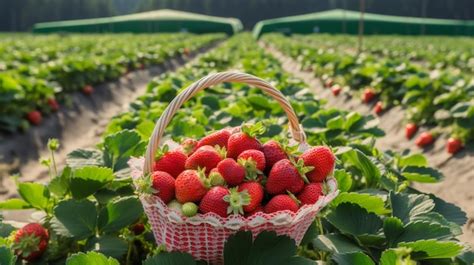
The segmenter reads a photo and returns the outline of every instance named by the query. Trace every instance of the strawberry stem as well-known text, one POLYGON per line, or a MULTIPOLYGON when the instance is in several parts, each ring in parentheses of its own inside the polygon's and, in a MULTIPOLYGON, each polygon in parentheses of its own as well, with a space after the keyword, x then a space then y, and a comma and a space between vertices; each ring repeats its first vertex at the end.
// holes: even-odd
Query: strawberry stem
POLYGON ((246 190, 239 192, 237 188, 235 187, 236 188, 229 189, 229 194, 225 196, 224 197, 224 201, 228 202, 229 204, 227 211, 228 214, 244 214, 243 207, 249 204, 250 204, 250 196, 247 190, 246 190))

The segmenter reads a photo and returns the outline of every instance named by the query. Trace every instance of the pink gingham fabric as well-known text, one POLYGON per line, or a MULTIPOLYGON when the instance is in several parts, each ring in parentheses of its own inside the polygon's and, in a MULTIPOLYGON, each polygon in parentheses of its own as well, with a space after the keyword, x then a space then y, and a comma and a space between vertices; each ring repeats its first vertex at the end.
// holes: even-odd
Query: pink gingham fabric
MULTIPOLYGON (((337 183, 334 178, 329 178, 327 182, 330 192, 319 199, 316 204, 303 206, 295 213, 288 211, 282 211, 270 214, 260 212, 248 218, 240 215, 233 215, 223 218, 213 213, 201 214, 191 217, 187 217, 176 211, 169 208, 156 196, 143 194, 139 196, 145 212, 148 218, 158 245, 165 244, 168 251, 179 251, 189 253, 196 259, 205 261, 211 264, 222 264, 224 245, 229 236, 241 230, 251 231, 254 238, 262 231, 274 231, 279 235, 286 235, 295 240, 299 244, 308 228, 315 218, 318 212, 335 198, 338 194, 337 183)), ((132 158, 129 162, 133 179, 142 178, 144 158, 132 158)))

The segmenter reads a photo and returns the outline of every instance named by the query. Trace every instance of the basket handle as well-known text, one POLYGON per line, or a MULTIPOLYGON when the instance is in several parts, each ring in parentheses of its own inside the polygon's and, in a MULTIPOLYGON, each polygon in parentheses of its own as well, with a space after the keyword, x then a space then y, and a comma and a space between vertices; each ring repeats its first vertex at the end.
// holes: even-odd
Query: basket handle
POLYGON ((283 94, 269 83, 255 76, 245 73, 231 71, 227 72, 214 73, 202 78, 191 85, 184 90, 171 101, 158 120, 155 126, 145 154, 144 174, 152 172, 155 153, 159 145, 161 139, 167 126, 179 108, 188 100, 201 91, 213 85, 225 82, 235 82, 248 84, 259 88, 276 100, 284 110, 288 117, 289 122, 289 126, 293 139, 302 144, 306 142, 306 136, 293 109, 288 101, 283 94))

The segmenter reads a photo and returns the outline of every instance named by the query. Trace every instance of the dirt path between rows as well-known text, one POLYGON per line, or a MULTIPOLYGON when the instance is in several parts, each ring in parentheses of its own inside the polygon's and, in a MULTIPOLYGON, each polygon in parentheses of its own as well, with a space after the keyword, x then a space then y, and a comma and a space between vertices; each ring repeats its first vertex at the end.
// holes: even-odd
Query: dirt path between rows
POLYGON ((0 201, 9 198, 16 196, 16 187, 13 178, 8 177, 14 173, 18 173, 21 181, 30 181, 39 182, 48 180, 48 170, 38 162, 40 157, 48 157, 47 142, 49 138, 58 138, 61 146, 55 154, 56 160, 60 169, 64 167, 67 154, 76 149, 93 147, 101 141, 101 137, 109 122, 112 117, 128 110, 129 104, 145 93, 147 86, 151 79, 167 71, 173 71, 187 64, 191 64, 201 55, 219 45, 220 42, 215 42, 187 56, 176 57, 161 65, 130 73, 116 81, 100 85, 94 87, 94 93, 90 96, 86 96, 81 93, 72 94, 73 103, 71 107, 65 108, 45 119, 41 126, 32 128, 26 133, 0 138, 0 201))
MULTIPOLYGON (((404 119, 403 110, 399 107, 395 107, 385 112, 378 118, 379 122, 379 127, 385 131, 386 135, 378 139, 376 146, 382 150, 386 150, 390 149, 399 151, 410 150, 411 153, 418 153, 422 152, 427 158, 430 165, 438 169, 444 174, 445 178, 441 183, 433 184, 416 184, 414 187, 424 192, 431 193, 459 206, 467 213, 468 221, 464 228, 464 233, 460 238, 461 241, 469 243, 472 248, 474 245, 474 150, 464 150, 453 157, 446 153, 444 145, 447 139, 438 139, 433 146, 425 150, 417 149, 413 139, 409 142, 404 135, 404 119)), ((283 69, 306 82, 315 94, 321 99, 327 100, 327 106, 358 112, 364 114, 372 114, 372 105, 362 104, 360 99, 353 98, 348 94, 343 92, 337 97, 333 96, 329 88, 325 90, 320 80, 316 78, 312 72, 302 70, 300 66, 296 61, 270 46, 260 43, 266 50, 277 58, 282 63, 283 69)), ((417 135, 424 130, 420 129, 417 135)))

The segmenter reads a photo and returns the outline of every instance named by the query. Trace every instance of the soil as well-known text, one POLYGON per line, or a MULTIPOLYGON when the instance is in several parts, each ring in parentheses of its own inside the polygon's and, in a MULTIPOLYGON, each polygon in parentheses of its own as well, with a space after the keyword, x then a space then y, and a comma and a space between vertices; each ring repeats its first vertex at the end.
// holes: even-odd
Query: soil
MULTIPOLYGON (((395 107, 383 112, 378 118, 379 127, 385 131, 386 135, 377 140, 377 147, 383 150, 390 150, 402 151, 408 150, 412 153, 423 153, 431 166, 439 170, 444 174, 445 178, 441 183, 431 184, 415 184, 414 188, 424 192, 433 194, 459 206, 467 213, 468 221, 464 228, 463 234, 460 238, 461 241, 466 242, 472 247, 474 247, 474 193, 472 190, 474 186, 474 152, 473 148, 463 150, 454 156, 449 155, 445 150, 445 144, 447 140, 441 137, 431 146, 423 150, 419 148, 414 144, 414 140, 425 128, 420 128, 415 136, 412 140, 407 140, 404 135, 404 110, 400 107, 395 107)), ((362 103, 361 99, 352 97, 343 91, 336 98, 329 89, 325 89, 320 80, 310 71, 302 70, 300 65, 290 57, 286 56, 271 46, 266 46, 261 42, 261 46, 276 57, 282 64, 284 70, 305 81, 316 95, 321 99, 327 100, 327 106, 358 112, 364 114, 372 114, 372 108, 376 101, 368 105, 362 103)))

